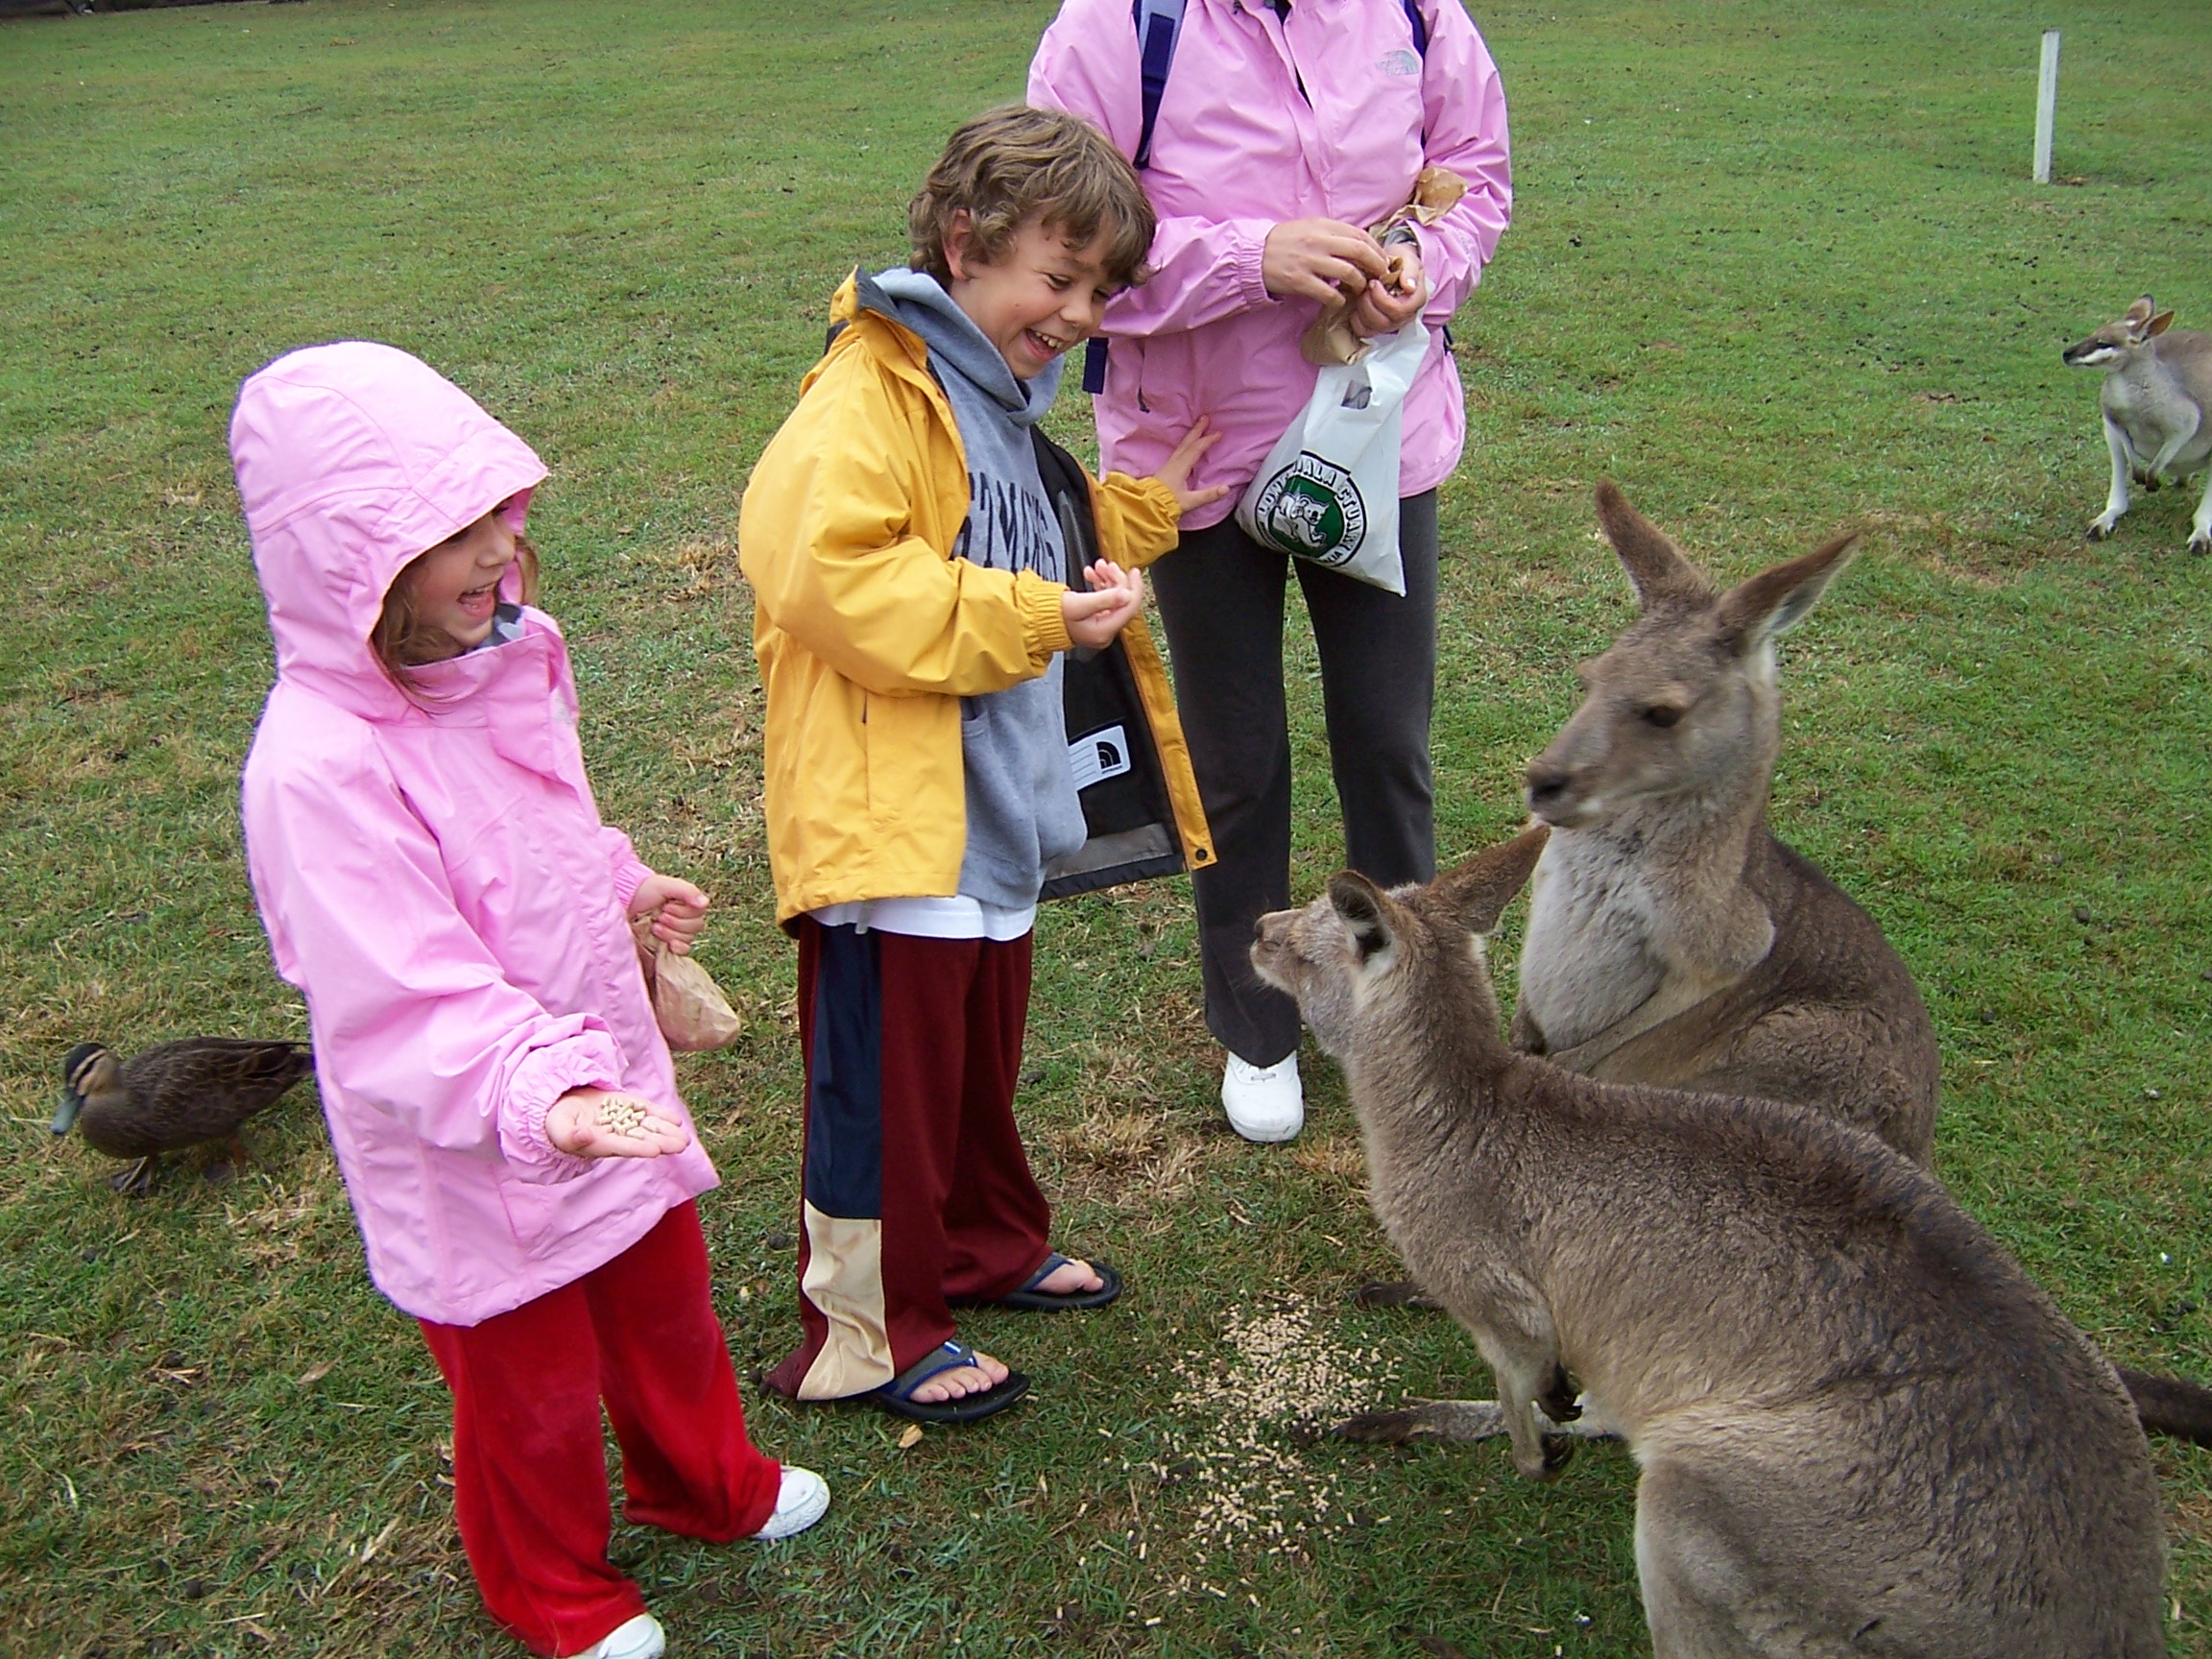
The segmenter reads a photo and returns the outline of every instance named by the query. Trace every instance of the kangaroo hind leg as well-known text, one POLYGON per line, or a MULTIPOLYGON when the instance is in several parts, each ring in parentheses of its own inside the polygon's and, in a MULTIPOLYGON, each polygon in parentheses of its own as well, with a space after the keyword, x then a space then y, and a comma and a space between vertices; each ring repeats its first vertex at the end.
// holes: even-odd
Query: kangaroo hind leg
POLYGON ((1767 1581, 1769 1573, 1739 1538, 1744 1518, 1711 1482, 1671 1459, 1660 1458, 1647 1465, 1639 1486, 1634 1546, 1643 1599, 1656 1659, 1776 1659, 1837 1652, 1775 1602, 1789 1588, 1767 1581))

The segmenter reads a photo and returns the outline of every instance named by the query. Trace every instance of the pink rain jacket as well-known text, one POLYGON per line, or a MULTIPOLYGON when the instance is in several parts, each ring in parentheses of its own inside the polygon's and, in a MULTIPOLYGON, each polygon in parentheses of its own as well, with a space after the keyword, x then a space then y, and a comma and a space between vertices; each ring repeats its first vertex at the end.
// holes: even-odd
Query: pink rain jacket
POLYGON ((244 769, 243 814, 250 871, 279 974, 305 995, 324 1107, 375 1285, 404 1311, 440 1323, 469 1326, 570 1283, 637 1242, 669 1209, 718 1182, 697 1141, 674 1157, 589 1161, 556 1151, 543 1136, 545 1111, 570 1087, 618 1088, 656 1103, 688 1126, 624 920, 625 903, 649 873, 622 832, 600 825, 577 741, 577 697, 562 636, 549 617, 525 610, 525 636, 416 671, 419 698, 404 697, 381 672, 367 642, 389 587, 406 564, 509 498, 515 524, 545 469, 529 447, 421 362, 389 347, 352 341, 292 352, 247 380, 231 422, 230 445, 276 643, 277 675, 244 769))
MULTIPOLYGON (((1476 285, 1511 214, 1506 109, 1497 68, 1458 0, 1419 0, 1431 35, 1425 59, 1416 52, 1401 0, 1296 0, 1284 20, 1266 0, 1188 0, 1142 180, 1161 221, 1149 255, 1156 274, 1108 305, 1109 374, 1095 410, 1104 467, 1139 476, 1150 475, 1201 414, 1224 435, 1193 472, 1192 488, 1227 484, 1231 494, 1185 516, 1186 532, 1227 518, 1274 443, 1311 395, 1317 371, 1300 355, 1299 338, 1320 310, 1315 301, 1270 299, 1262 278, 1265 234, 1279 222, 1320 215, 1369 227, 1406 203, 1424 165, 1450 167, 1470 185, 1461 203, 1417 237, 1432 297, 1424 315, 1435 337, 1405 408, 1400 493, 1414 494, 1439 485, 1458 462, 1464 432, 1463 392, 1440 330, 1476 285)), ((1133 156, 1142 121, 1137 36, 1129 0, 1066 0, 1030 66, 1028 103, 1083 115, 1133 156)))

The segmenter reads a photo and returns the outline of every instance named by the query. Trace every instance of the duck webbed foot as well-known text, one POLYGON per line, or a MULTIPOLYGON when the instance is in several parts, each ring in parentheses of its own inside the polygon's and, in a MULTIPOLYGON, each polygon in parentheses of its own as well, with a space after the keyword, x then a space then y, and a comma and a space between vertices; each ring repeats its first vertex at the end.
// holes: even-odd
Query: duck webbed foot
POLYGON ((144 1197, 152 1192, 157 1161, 153 1155, 141 1158, 109 1177, 109 1185, 117 1193, 130 1197, 144 1197))

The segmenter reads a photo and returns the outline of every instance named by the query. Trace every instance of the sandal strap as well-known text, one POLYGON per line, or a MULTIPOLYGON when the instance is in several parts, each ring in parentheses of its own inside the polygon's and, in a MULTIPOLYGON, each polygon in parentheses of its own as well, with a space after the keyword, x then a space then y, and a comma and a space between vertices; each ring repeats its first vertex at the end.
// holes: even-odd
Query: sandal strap
POLYGON ((955 1338, 945 1341, 882 1386, 881 1391, 902 1400, 909 1400, 914 1390, 929 1380, 949 1370, 977 1366, 976 1355, 972 1347, 955 1338))
POLYGON ((1049 1252, 1044 1262, 1019 1288, 1019 1292, 1035 1292, 1046 1278, 1063 1266, 1070 1264, 1071 1259, 1055 1250, 1049 1252))

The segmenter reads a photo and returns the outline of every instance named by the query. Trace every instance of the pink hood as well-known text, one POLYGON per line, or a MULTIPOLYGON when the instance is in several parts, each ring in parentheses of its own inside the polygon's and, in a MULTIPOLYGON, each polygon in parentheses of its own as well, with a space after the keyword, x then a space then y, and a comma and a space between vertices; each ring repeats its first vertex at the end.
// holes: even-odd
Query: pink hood
POLYGON ((529 493, 546 470, 534 453, 450 382, 394 348, 352 341, 292 352, 247 380, 231 423, 232 453, 276 646, 277 676, 245 767, 241 800, 250 872, 278 972, 306 998, 324 1108, 376 1285, 405 1311, 445 1324, 470 1325, 572 1282, 639 1239, 669 1208, 716 1184, 699 1145, 663 1159, 586 1161, 557 1152, 543 1137, 545 1111, 570 1087, 621 1088, 685 1117, 631 945, 623 908, 648 872, 621 831, 600 825, 576 736, 576 696, 564 641, 549 617, 525 610, 522 636, 415 672, 412 698, 384 676, 367 642, 390 585, 407 563, 507 500, 518 529, 529 493))
POLYGON ((230 446, 276 643, 278 676, 370 718, 400 718, 407 704, 375 663, 367 643, 390 587, 405 565, 512 497, 509 520, 521 531, 529 495, 547 471, 538 455, 452 383, 403 350, 370 342, 343 342, 293 351, 246 381, 231 421, 230 446))

